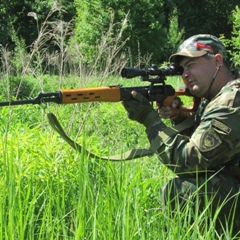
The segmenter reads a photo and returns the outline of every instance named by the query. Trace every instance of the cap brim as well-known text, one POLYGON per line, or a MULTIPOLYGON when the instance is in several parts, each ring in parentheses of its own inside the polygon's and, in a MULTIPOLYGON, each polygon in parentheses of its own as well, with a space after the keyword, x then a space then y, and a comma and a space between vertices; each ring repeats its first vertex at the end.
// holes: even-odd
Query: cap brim
POLYGON ((207 52, 202 50, 200 51, 185 51, 176 53, 170 56, 169 61, 171 63, 178 63, 177 60, 177 59, 179 56, 184 57, 200 57, 206 54, 207 54, 207 52))

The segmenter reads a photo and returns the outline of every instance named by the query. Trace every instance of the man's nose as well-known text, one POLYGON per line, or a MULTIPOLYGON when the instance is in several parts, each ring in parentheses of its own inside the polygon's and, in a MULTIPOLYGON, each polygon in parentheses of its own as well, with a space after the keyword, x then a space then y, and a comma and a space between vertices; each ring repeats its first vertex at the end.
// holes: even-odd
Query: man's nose
POLYGON ((189 71, 188 70, 184 70, 182 74, 183 81, 184 80, 186 80, 187 82, 189 75, 189 71))

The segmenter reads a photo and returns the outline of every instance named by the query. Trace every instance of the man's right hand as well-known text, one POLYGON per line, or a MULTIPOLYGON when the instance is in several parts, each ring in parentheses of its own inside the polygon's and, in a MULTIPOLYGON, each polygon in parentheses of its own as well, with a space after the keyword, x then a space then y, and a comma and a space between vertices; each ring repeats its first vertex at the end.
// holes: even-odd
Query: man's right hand
POLYGON ((186 111, 186 108, 183 107, 183 104, 180 98, 178 97, 172 101, 171 106, 163 107, 162 107, 158 109, 158 113, 161 118, 170 118, 175 125, 180 123, 186 119, 187 118, 191 116, 193 114, 189 111, 186 111))
POLYGON ((178 117, 179 114, 181 110, 182 102, 180 99, 181 98, 176 98, 172 101, 171 106, 165 106, 164 108, 164 106, 158 109, 158 113, 161 118, 173 118, 173 119, 177 117, 178 117))

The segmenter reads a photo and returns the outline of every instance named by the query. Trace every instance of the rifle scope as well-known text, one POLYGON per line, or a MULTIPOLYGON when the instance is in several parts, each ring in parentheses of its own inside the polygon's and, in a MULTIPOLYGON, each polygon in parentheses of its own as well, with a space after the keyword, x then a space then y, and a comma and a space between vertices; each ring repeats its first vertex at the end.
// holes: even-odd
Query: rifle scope
POLYGON ((142 69, 127 67, 123 68, 121 71, 121 76, 124 78, 132 78, 140 76, 142 77, 155 76, 153 75, 162 76, 168 76, 181 75, 183 71, 182 67, 177 67, 172 65, 164 68, 159 68, 159 69, 155 67, 142 69))

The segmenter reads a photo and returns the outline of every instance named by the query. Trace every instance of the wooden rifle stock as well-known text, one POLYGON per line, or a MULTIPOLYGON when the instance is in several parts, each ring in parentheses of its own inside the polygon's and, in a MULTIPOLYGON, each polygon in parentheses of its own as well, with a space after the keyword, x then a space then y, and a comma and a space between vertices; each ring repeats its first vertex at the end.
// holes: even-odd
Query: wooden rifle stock
POLYGON ((93 102, 117 102, 121 100, 120 90, 120 86, 110 86, 108 87, 87 88, 81 89, 77 89, 61 90, 61 96, 62 100, 61 103, 64 104, 76 103, 93 102))

